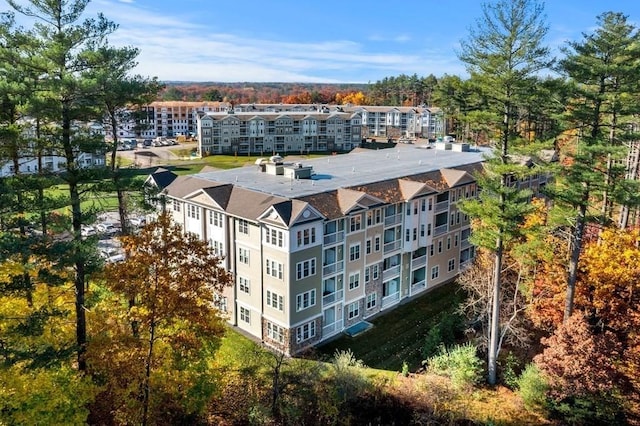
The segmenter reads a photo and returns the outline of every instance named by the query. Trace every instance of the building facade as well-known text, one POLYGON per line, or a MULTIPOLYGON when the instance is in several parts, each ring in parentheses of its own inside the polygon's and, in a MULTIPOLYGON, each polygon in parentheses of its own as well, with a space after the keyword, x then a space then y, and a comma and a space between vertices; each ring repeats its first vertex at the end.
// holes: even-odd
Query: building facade
POLYGON ((278 154, 341 151, 348 151, 358 146, 361 141, 361 116, 357 113, 335 112, 308 112, 290 111, 278 113, 258 111, 254 112, 234 112, 208 113, 199 113, 197 121, 198 148, 200 155, 223 154, 278 154))
MULTIPOLYGON (((460 201, 478 196, 474 174, 483 168, 483 152, 463 146, 453 151, 452 144, 442 144, 439 149, 405 145, 385 150, 355 150, 351 153, 298 163, 285 163, 278 157, 249 167, 177 177, 162 190, 165 208, 184 229, 207 241, 223 258, 224 267, 234 275, 234 285, 226 290, 222 300, 229 322, 264 343, 290 354, 294 354, 345 331, 350 327, 453 279, 474 256, 474 247, 469 243, 470 229, 469 218, 457 208, 460 201)), ((546 183, 546 175, 537 175, 519 185, 535 189, 546 183)))

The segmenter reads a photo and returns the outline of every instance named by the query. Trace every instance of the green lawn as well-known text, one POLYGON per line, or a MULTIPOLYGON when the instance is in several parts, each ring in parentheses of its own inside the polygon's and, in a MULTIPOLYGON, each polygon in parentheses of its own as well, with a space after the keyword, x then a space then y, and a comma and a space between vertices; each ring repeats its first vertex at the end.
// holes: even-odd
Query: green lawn
POLYGON ((326 357, 330 357, 338 350, 351 349, 357 359, 361 359, 369 367, 386 370, 401 371, 403 361, 407 363, 411 371, 415 371, 421 364, 422 358, 420 354, 426 336, 430 329, 439 319, 443 313, 454 311, 462 299, 457 284, 451 283, 431 291, 420 297, 381 315, 370 321, 374 326, 367 331, 355 337, 342 336, 319 347, 318 351, 326 357))

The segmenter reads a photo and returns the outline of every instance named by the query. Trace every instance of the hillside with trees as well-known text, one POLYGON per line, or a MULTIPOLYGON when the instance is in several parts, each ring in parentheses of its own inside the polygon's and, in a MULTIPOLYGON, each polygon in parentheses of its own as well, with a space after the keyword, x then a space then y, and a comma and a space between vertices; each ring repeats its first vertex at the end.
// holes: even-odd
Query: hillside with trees
MULTIPOLYGON (((0 424, 186 424, 237 425, 350 424, 534 424, 561 425, 640 424, 640 183, 639 179, 640 31, 624 13, 608 12, 597 17, 597 26, 564 46, 558 59, 550 56, 543 4, 536 0, 498 0, 484 4, 477 24, 464 40, 459 55, 470 77, 399 75, 364 85, 273 83, 165 83, 132 73, 139 51, 133 47, 117 48, 108 42, 118 26, 101 15, 85 18, 86 0, 7 1, 13 11, 0 13, 0 162, 13 165, 14 175, 0 178, 0 424), (134 232, 129 212, 151 210, 137 170, 121 170, 116 160, 117 138, 106 150, 103 139, 78 123, 97 122, 113 128, 134 118, 125 106, 146 104, 153 100, 223 100, 235 103, 328 103, 438 107, 446 119, 448 133, 463 141, 488 145, 494 150, 478 180, 482 192, 458 206, 471 217, 476 259, 449 287, 437 288, 439 309, 412 315, 430 327, 410 326, 413 353, 385 353, 382 358, 399 362, 385 372, 382 363, 365 364, 366 351, 351 350, 368 339, 353 338, 328 355, 318 349, 295 359, 252 342, 226 325, 219 293, 234 281, 212 247, 175 225, 166 214, 134 232), (121 263, 107 263, 98 251, 99 238, 84 231, 104 210, 96 200, 112 197, 122 220, 120 243, 126 255, 121 263), (518 180, 536 173, 552 177, 540 195, 519 189, 518 180), (42 160, 52 150, 64 157, 64 172, 51 173, 42 160), (27 153, 40 161, 36 173, 20 173, 19 161, 27 153), (84 155, 112 157, 111 163, 82 167, 84 155), (14 13, 32 17, 39 24, 27 29, 18 25, 14 13)), ((416 310, 416 304, 397 307, 416 310)))

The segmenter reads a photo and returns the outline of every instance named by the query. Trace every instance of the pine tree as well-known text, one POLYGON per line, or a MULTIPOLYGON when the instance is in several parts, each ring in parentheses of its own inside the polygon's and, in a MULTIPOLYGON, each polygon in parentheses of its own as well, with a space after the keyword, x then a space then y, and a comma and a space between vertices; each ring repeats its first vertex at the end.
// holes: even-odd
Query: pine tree
POLYGON ((536 74, 551 65, 548 48, 541 45, 548 29, 544 22, 543 5, 533 0, 502 0, 492 4, 482 4, 483 13, 475 28, 471 28, 469 38, 461 43, 460 59, 465 63, 472 79, 489 101, 488 109, 502 118, 494 154, 487 162, 485 176, 479 181, 482 191, 478 200, 463 207, 471 216, 479 219, 481 226, 476 231, 475 242, 493 251, 494 257, 492 312, 490 322, 488 357, 488 383, 496 384, 497 370, 497 359, 501 337, 500 321, 501 277, 504 245, 512 238, 529 207, 526 202, 530 194, 510 185, 511 180, 523 174, 523 169, 512 155, 512 143, 518 135, 515 119, 519 106, 532 86, 536 74))
POLYGON ((564 319, 568 321, 573 311, 573 303, 580 256, 587 224, 592 223, 603 225, 610 221, 613 201, 617 198, 628 204, 630 198, 628 192, 620 189, 629 189, 629 185, 624 185, 624 168, 618 160, 624 159, 626 154, 622 142, 636 137, 627 132, 630 116, 638 110, 637 102, 633 101, 639 90, 640 35, 623 14, 610 12, 597 17, 600 27, 591 34, 585 34, 583 41, 570 43, 564 50, 565 57, 560 64, 560 68, 570 80, 572 91, 566 114, 575 142, 567 148, 565 153, 567 166, 563 169, 554 198, 557 207, 577 212, 568 216, 571 248, 567 277, 567 287, 564 319))

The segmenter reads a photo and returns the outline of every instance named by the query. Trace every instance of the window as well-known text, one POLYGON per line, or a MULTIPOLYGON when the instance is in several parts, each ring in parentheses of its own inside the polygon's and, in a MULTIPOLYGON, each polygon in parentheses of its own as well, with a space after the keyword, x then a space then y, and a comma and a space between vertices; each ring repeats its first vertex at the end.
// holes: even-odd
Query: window
POLYGON ((430 256, 433 256, 434 254, 434 244, 432 244, 429 246, 430 252, 430 256))
POLYGON ((360 281, 360 273, 358 272, 349 275, 349 290, 353 290, 359 287, 360 281))
POLYGON ((222 227, 223 222, 222 217, 223 219, 222 213, 214 211, 210 211, 209 214, 209 223, 214 226, 218 227, 222 227))
POLYGON ((241 263, 249 265, 249 250, 244 248, 238 248, 238 261, 241 263))
POLYGON ((240 307, 240 320, 245 323, 250 324, 250 310, 244 307, 240 307))
POLYGON ((216 293, 215 295, 214 293, 214 305, 218 308, 220 312, 227 312, 227 298, 216 293))
POLYGON ((414 201, 413 206, 413 214, 416 215, 418 214, 418 201, 414 201))
POLYGON ((421 201, 421 211, 424 212, 426 211, 426 201, 427 200, 423 199, 421 201))
POLYGON ((411 234, 410 229, 406 229, 405 235, 405 239, 408 243, 410 240, 410 238, 411 234))
POLYGON ((279 343, 284 343, 284 328, 270 322, 267 322, 267 334, 268 338, 275 341, 279 343))
POLYGON ((372 279, 375 280, 379 278, 379 265, 376 264, 371 267, 372 271, 372 279))
POLYGON ((265 260, 266 268, 266 274, 275 278, 279 279, 283 279, 283 266, 281 263, 268 259, 265 260))
POLYGON ((425 237, 425 226, 426 225, 422 224, 420 226, 420 237, 425 237))
POLYGON ((173 203, 173 210, 177 212, 180 212, 181 210, 181 202, 180 202, 177 200, 176 199, 173 203))
POLYGON ((367 255, 371 254, 372 250, 372 243, 371 239, 367 239, 365 244, 366 248, 365 250, 367 255))
POLYGON ((438 243, 438 253, 441 253, 443 248, 443 245, 442 240, 439 240, 438 243))
POLYGON ((460 212, 458 212, 460 211, 456 212, 456 224, 459 224, 460 222, 460 212))
POLYGON ((297 243, 299 247, 308 245, 316 242, 316 228, 308 228, 301 230, 297 231, 297 243))
POLYGON ((210 244, 213 248, 214 252, 217 256, 224 256, 224 247, 222 242, 214 240, 210 240, 210 244))
POLYGON ((432 232, 432 225, 433 224, 429 223, 427 225, 427 236, 430 236, 432 232))
POLYGON ((243 277, 238 277, 239 288, 241 292, 248 294, 250 293, 250 282, 247 278, 243 277))
POLYGON ((247 220, 243 219, 239 219, 237 222, 238 226, 238 232, 242 234, 248 235, 249 233, 249 225, 247 220))
POLYGON ((429 198, 428 203, 428 210, 431 211, 432 211, 433 207, 433 198, 429 198))
POLYGON ((187 216, 191 218, 193 218, 199 220, 200 216, 200 208, 194 205, 188 205, 187 212, 187 216))
POLYGON ((413 241, 416 241, 417 239, 417 228, 413 228, 413 241))
POLYGON ((455 214, 453 213, 451 213, 450 218, 450 225, 454 225, 455 221, 455 214))
POLYGON ((361 217, 360 215, 356 215, 349 218, 350 224, 350 232, 360 231, 361 227, 361 217))
POLYGON ((381 241, 381 237, 380 236, 376 236, 374 242, 374 250, 377 252, 381 251, 380 250, 381 241))
POLYGON ((457 234, 455 235, 454 236, 454 246, 457 247, 459 243, 459 235, 457 234))
POLYGON ((431 278, 432 280, 438 278, 439 274, 439 266, 435 265, 437 266, 432 267, 431 272, 431 278))
POLYGON ((448 272, 450 272, 454 271, 455 267, 455 259, 450 259, 448 262, 448 272))
POLYGON ((368 310, 373 309, 376 305, 377 294, 376 293, 372 293, 372 294, 367 295, 366 302, 366 309, 368 310))
POLYGON ((314 320, 310 322, 296 328, 296 339, 297 343, 305 341, 315 337, 316 329, 316 325, 314 320))
POLYGON ((349 256, 350 261, 355 261, 359 259, 360 259, 360 244, 356 244, 349 247, 349 256))
POLYGON ((267 229, 265 233, 266 241, 266 243, 279 247, 283 247, 283 242, 284 238, 283 237, 283 233, 281 230, 273 229, 267 229))
POLYGON ((316 274, 316 258, 313 258, 297 263, 296 267, 297 271, 297 281, 305 278, 316 274))
POLYGON ((283 298, 284 297, 268 290, 267 291, 267 305, 271 307, 280 311, 283 311, 284 307, 283 298))
POLYGON ((348 319, 352 319, 358 317, 359 315, 359 301, 354 302, 348 305, 348 319))
POLYGON ((447 250, 449 250, 451 249, 451 237, 447 237, 447 246, 446 244, 447 250))
POLYGON ((367 283, 370 281, 370 277, 371 269, 370 267, 366 267, 365 269, 364 276, 364 282, 367 283))
POLYGON ((316 289, 311 290, 303 293, 298 294, 296 297, 296 311, 300 311, 308 308, 316 304, 316 289))

